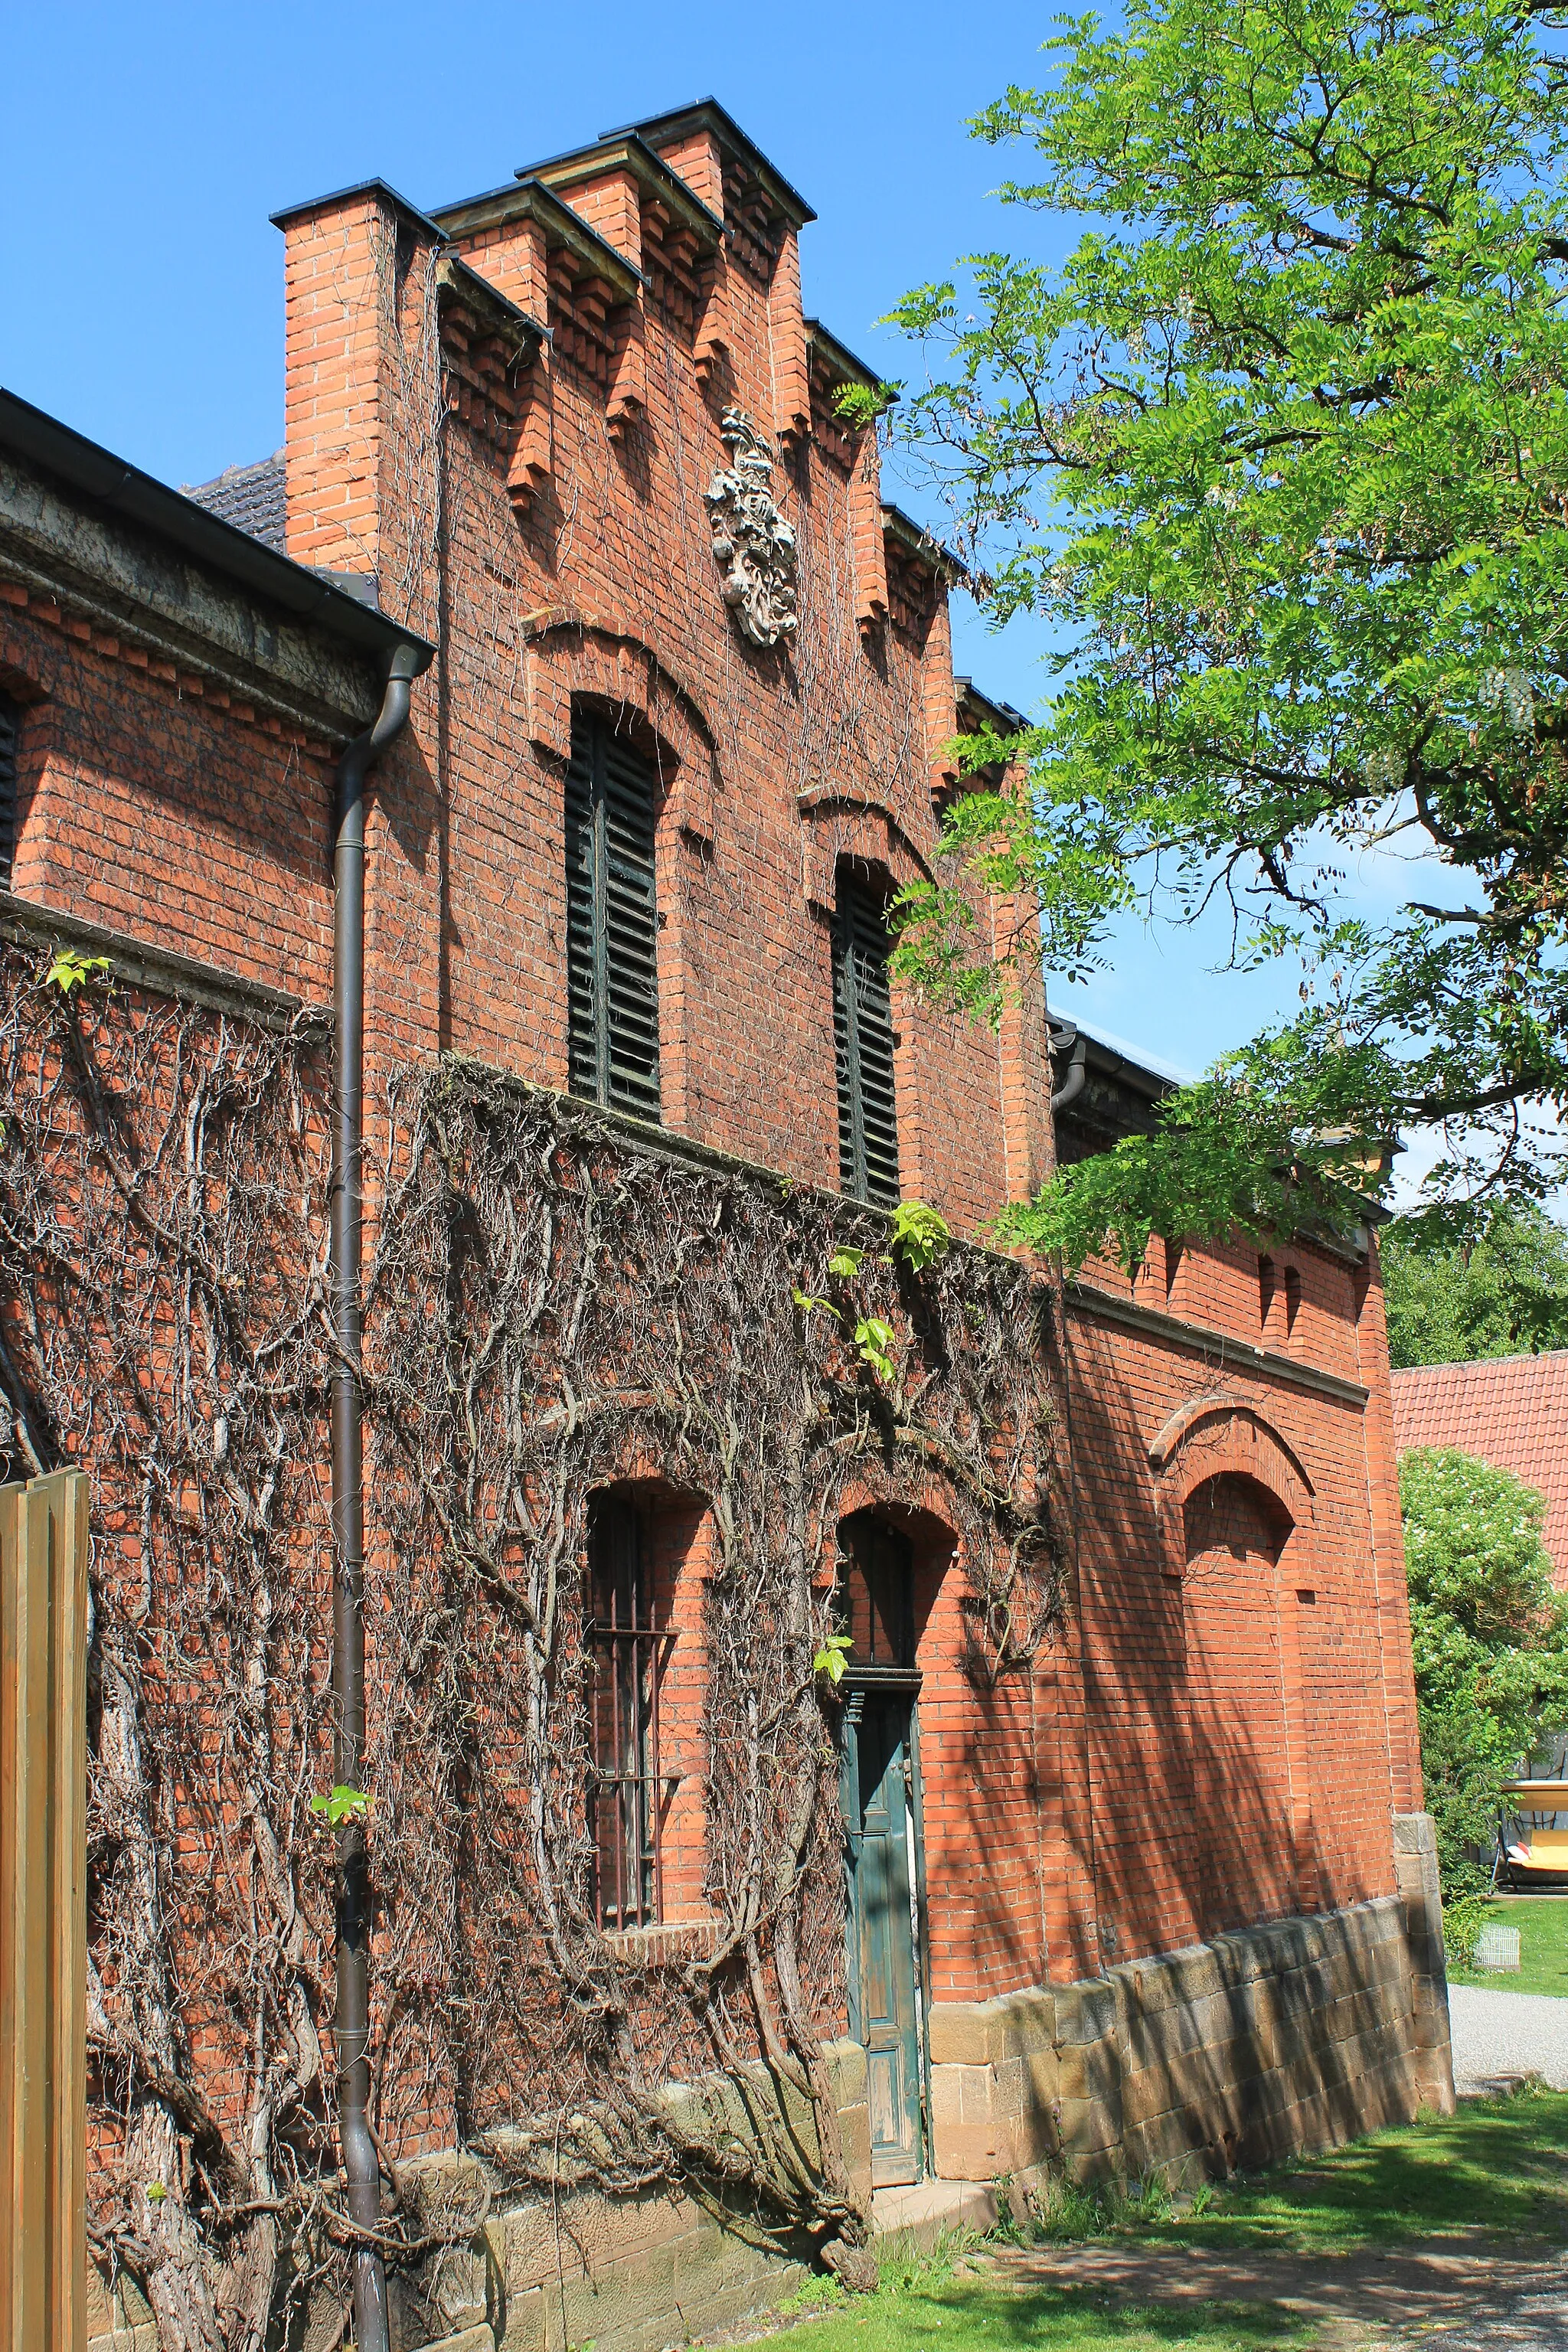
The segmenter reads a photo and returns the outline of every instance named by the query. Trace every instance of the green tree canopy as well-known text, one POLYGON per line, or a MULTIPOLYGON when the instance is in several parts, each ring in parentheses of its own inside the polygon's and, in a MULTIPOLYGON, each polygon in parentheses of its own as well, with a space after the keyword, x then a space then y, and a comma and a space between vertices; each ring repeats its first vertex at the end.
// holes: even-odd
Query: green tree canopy
POLYGON ((1568 1347, 1568 1233, 1529 1202, 1495 1204, 1473 1239, 1459 1241, 1430 1233, 1421 1219, 1396 1220, 1381 1236, 1391 1361, 1397 1367, 1492 1358, 1568 1347))
POLYGON ((1401 1458, 1400 1475, 1415 1683, 1427 1802, 1435 1820, 1445 1895, 1453 1896, 1484 1887, 1489 1874, 1473 1851, 1491 1844, 1500 1786, 1528 1762, 1540 1729, 1568 1718, 1568 1601, 1552 1589, 1552 1562, 1540 1538, 1545 1509, 1541 1496, 1510 1475, 1456 1450, 1414 1449, 1401 1458))
MULTIPOLYGON (((1289 1230, 1363 1188, 1368 1154, 1401 1128, 1440 1126, 1449 1139, 1432 1186, 1445 1199, 1489 1185, 1529 1198, 1561 1180, 1562 1139, 1534 1108, 1568 1101, 1568 383, 1565 9, 1519 0, 1457 0, 1443 8, 1360 0, 1129 0, 1120 32, 1086 15, 1048 42, 1050 86, 1012 89, 972 126, 982 140, 1028 150, 1025 174, 1000 191, 1009 206, 1096 220, 1059 269, 995 252, 907 297, 894 314, 923 347, 927 381, 905 394, 889 432, 947 497, 954 538, 993 615, 1041 614, 1059 644, 1042 717, 1019 743, 1027 782, 957 797, 947 827, 952 854, 994 887, 1038 891, 1047 967, 1081 974, 1103 957, 1109 925, 1129 905, 1184 919, 1217 893, 1233 908, 1237 958, 1301 954, 1302 1009, 1165 1104, 1158 1134, 1065 1172, 1013 1229, 1079 1258, 1110 1237, 1134 1261, 1149 1231, 1289 1230), (1418 850, 1404 908, 1384 923, 1347 912, 1346 874, 1371 852, 1384 877, 1418 850)), ((991 961, 958 892, 934 884, 907 894, 900 958, 904 973, 952 1001, 991 1009, 1036 944, 1030 927, 991 961)), ((1000 749, 981 737, 965 752, 977 772, 1000 749)))

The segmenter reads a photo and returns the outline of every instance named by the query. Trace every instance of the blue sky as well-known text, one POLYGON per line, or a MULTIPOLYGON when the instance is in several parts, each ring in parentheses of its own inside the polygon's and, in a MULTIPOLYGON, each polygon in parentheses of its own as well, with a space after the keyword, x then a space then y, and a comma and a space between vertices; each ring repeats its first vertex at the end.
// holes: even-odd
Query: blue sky
MULTIPOLYGON (((964 120, 1012 81, 1034 78, 1052 7, 1000 0, 972 9, 913 0, 889 13, 798 0, 784 7, 501 5, 501 0, 447 0, 443 6, 327 5, 81 5, 18 8, 7 34, 8 119, 0 165, 0 383, 164 479, 193 482, 276 448, 282 435, 282 244, 268 215, 288 203, 378 174, 426 206, 502 183, 517 166, 619 124, 710 92, 722 101, 821 215, 802 239, 806 308, 889 376, 910 373, 912 354, 874 321, 909 285, 943 273, 955 255, 1005 243, 1045 256, 1064 248, 1065 228, 987 200, 1008 163, 965 135, 964 120)), ((1197 1070, 1294 999, 1294 973, 1215 976, 1225 929, 1151 933, 1131 921, 1120 932, 1110 969, 1070 997, 1083 1017, 1183 1072, 1197 1070)), ((1037 635, 1016 623, 1001 639, 960 599, 956 664, 987 691, 1029 709, 1041 693, 1037 635)), ((1366 877, 1372 898, 1388 895, 1384 875, 1366 877)))

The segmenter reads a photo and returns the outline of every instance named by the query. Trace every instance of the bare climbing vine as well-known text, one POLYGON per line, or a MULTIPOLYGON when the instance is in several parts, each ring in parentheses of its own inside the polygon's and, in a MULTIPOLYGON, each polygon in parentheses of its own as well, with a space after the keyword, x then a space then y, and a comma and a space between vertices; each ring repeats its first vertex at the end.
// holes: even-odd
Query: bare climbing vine
POLYGON ((820 2044, 843 2013, 837 1751, 814 1663, 826 1640, 844 1490, 910 1506, 939 1490, 963 1562, 971 1671, 986 1678, 1034 1654, 1060 1600, 1043 1487, 1048 1434, 1035 1284, 1016 1265, 970 1249, 889 1252, 887 1219, 758 1171, 653 1148, 597 1114, 466 1062, 397 1083, 384 1213, 371 1288, 379 1507, 390 1538, 378 1641, 387 1694, 374 1759, 380 1866, 399 1892, 377 1966, 394 2022, 384 2043, 383 2130, 451 2084, 454 2134, 519 2181, 629 2187, 665 2179, 743 2189, 769 2220, 859 2235, 820 2044), (701 1954, 661 1963, 595 1927, 584 1794, 591 1775, 582 1571, 592 1495, 620 1481, 653 1479, 707 1506, 716 1554, 704 1590, 707 1895, 713 1934, 701 1954), (763 2099, 738 2132, 727 2085, 760 2061, 779 2098, 810 2101, 821 2162, 810 2168, 763 2099))
POLYGON ((6 1108, 0 1154, 0 1375, 8 1406, 11 1475, 76 1462, 93 1477, 89 1829, 89 2233, 96 2252, 142 2284, 164 2347, 259 2352, 285 2259, 327 2264, 332 2085, 323 2050, 330 1899, 324 1864, 306 1826, 324 1751, 330 1556, 321 1487, 324 1380, 321 1061, 304 1035, 110 987, 79 959, 57 959, 52 977, 19 950, 0 960, 0 1068, 6 1108))
MULTIPOLYGON (((472 2238, 493 2193, 677 2185, 721 2203, 737 2226, 853 2245, 862 2232, 822 2046, 842 2021, 842 1895, 834 1696, 818 1672, 843 1495, 942 1503, 960 1546, 972 1673, 990 1677, 1032 1654, 1060 1603, 1043 1481, 1049 1432, 1035 1283, 1014 1264, 966 1248, 894 1255, 887 1219, 739 1166, 654 1145, 587 1109, 452 1060, 393 1078, 368 1307, 375 2119, 391 2182, 387 2259, 405 2271, 472 2238), (592 1902, 584 1562, 589 1496, 626 1477, 702 1500, 714 1533, 704 1597, 707 1927, 665 1952, 600 1932, 592 1902), (407 2158, 457 2145, 480 2163, 438 2194, 407 2158)), ((68 987, 19 949, 0 959, 0 1365, 11 1475, 76 1461, 93 1477, 89 1844, 90 2238, 100 2261, 137 2282, 166 2352, 259 2352, 291 2308, 342 2303, 350 2230, 338 2192, 331 2060, 331 1843, 310 1805, 331 1779, 324 1258, 325 1063, 320 1035, 133 992, 90 971, 68 987)))

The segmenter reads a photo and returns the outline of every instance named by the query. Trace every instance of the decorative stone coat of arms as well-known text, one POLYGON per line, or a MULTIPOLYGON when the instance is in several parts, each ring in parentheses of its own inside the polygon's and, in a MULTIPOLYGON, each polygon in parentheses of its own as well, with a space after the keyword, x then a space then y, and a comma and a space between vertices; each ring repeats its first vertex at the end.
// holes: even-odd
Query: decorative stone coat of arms
POLYGON ((748 414, 736 406, 725 409, 720 428, 732 458, 729 467, 716 473, 705 496, 709 507, 714 556, 723 571, 722 594, 746 636, 759 646, 769 647, 794 635, 798 623, 796 591, 797 551, 794 529, 782 516, 773 495, 773 452, 748 414))

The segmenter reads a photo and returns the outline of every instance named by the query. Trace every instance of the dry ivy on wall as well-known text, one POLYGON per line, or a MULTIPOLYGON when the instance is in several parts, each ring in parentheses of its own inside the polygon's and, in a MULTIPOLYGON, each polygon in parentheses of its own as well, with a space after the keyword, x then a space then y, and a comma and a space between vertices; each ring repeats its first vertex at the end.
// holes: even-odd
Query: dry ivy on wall
POLYGON ((307 1825, 326 1749, 330 1559, 324 1496, 323 1056, 302 1035, 124 991, 66 958, 49 977, 32 955, 0 953, 0 1333, 9 1475, 79 1462, 92 1476, 89 1839, 89 2240, 100 2256, 131 2271, 148 2295, 167 2352, 260 2347, 290 2240, 307 2268, 332 2257, 319 2227, 332 2147, 327 1867, 307 1825))
MULTIPOLYGON (((684 2181, 768 2231, 858 2232, 819 2043, 842 2017, 842 1906, 836 1754, 812 1660, 821 1641, 842 1489, 915 1499, 937 1478, 970 1575, 971 1669, 984 1675, 1032 1653, 1058 1603, 1047 1530, 1031 1503, 1047 1423, 1032 1285, 1015 1265, 961 1250, 919 1278, 881 1264, 884 1220, 720 1163, 681 1164, 591 1113, 460 1064, 395 1077, 368 1326, 377 2122, 390 2159, 416 2143, 473 2147, 500 2181, 563 2189, 684 2181), (710 1508, 716 1559, 705 1588, 708 1745, 728 1768, 707 1824, 708 1893, 718 1925, 701 1958, 639 1968, 594 1926, 584 1792, 588 1767, 581 1564, 593 1487, 651 1470, 710 1508), (818 2112, 821 2167, 752 2099, 749 2131, 723 2086, 760 2062, 818 2112), (890 1381, 869 1369, 836 1313, 796 1304, 799 1290, 891 1325, 890 1381), (827 1260, 847 1243, 867 1250, 863 1272, 836 1285, 827 1260)), ((288 2303, 342 2295, 347 2231, 337 2190, 331 2042, 330 1843, 314 1832, 309 1801, 330 1780, 324 1259, 326 1064, 319 1041, 86 978, 66 987, 18 950, 0 961, 0 1056, 8 1103, 0 1161, 0 1380, 11 1406, 10 1474, 79 1460, 93 1475, 90 1856, 91 2238, 149 2296, 165 2352, 257 2352, 288 2303)), ((399 2168, 387 2236, 404 2263, 470 2234, 474 2217, 433 2210, 399 2168)))
POLYGON ((886 1219, 754 1171, 648 1148, 599 1114, 451 1059, 395 1087, 384 1212, 370 1288, 378 1510, 392 1538, 377 1631, 388 1697, 374 1744, 378 1867, 397 1888, 398 1918, 378 1950, 378 1979, 394 2021, 383 2047, 382 2129, 430 2083, 456 2087, 456 2135, 520 2180, 616 2185, 691 2177, 745 2188, 766 2218, 858 2231, 820 2044, 843 2015, 838 1763, 812 1663, 826 1634, 840 1498, 848 1484, 893 1502, 924 1501, 935 1479, 964 1560, 973 1671, 984 1677, 1033 1654, 1059 1603, 1049 1532, 1037 1494, 1048 1423, 1034 1284, 1015 1264, 961 1249, 920 1276, 886 1261, 886 1219), (714 1558, 704 1589, 707 1896, 718 1926, 710 1957, 638 1966, 595 1927, 583 1792, 590 1773, 580 1574, 593 1491, 652 1473, 711 1512, 714 1558), (823 2177, 807 2178, 782 2135, 736 2141, 723 2103, 661 2098, 670 2077, 720 2081, 758 2055, 816 2107, 823 2177), (889 1376, 873 1370, 851 1336, 867 1318, 889 1326, 889 1376), (862 1266, 837 1278, 829 1262, 858 1245, 862 1266))

